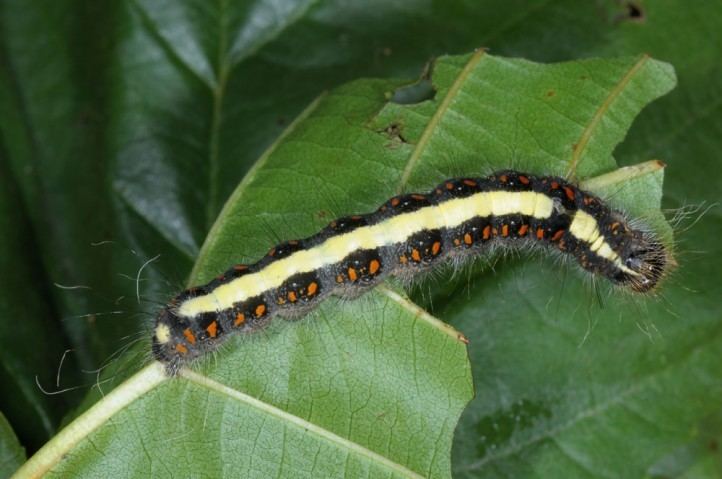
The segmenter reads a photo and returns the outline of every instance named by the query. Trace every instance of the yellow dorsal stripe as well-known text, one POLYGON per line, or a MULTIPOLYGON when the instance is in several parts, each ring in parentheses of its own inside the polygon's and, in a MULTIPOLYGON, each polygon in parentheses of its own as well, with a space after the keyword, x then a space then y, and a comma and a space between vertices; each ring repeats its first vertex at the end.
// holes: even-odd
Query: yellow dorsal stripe
POLYGON ((591 251, 595 253, 600 257, 612 262, 622 271, 628 274, 639 276, 639 274, 625 266, 621 261, 619 257, 608 244, 601 233, 597 220, 589 214, 581 210, 577 210, 570 226, 569 231, 575 238, 588 244, 591 251))
POLYGON ((310 271, 339 262, 358 249, 374 249, 405 241, 412 235, 426 229, 453 228, 473 218, 517 214, 543 219, 549 218, 554 210, 554 201, 544 194, 533 192, 515 192, 497 191, 477 193, 468 197, 449 200, 434 206, 428 206, 412 212, 397 215, 377 224, 358 228, 348 233, 332 237, 312 248, 296 252, 287 257, 272 263, 260 271, 246 275, 219 286, 206 295, 186 300, 178 307, 178 314, 185 317, 232 308, 234 304, 259 295, 271 289, 276 288, 293 275, 310 271))

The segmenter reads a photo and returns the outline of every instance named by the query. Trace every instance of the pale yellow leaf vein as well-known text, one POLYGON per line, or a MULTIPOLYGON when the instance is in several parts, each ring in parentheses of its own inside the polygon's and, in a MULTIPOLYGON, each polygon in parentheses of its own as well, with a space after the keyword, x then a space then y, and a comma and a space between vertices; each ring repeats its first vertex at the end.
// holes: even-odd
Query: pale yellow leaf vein
POLYGON ((385 285, 385 284, 378 285, 376 290, 419 319, 429 324, 436 329, 465 344, 469 343, 467 338, 461 333, 448 324, 440 320, 423 309, 408 299, 403 297, 385 285))
POLYGON ((569 178, 574 178, 579 163, 591 138, 599 125, 611 106, 624 90, 629 83, 648 61, 650 57, 645 54, 630 68, 610 92, 595 113, 591 120, 582 133, 579 139, 573 148, 568 170, 566 176, 569 178))
POLYGON ((402 173, 397 192, 400 193, 408 181, 413 171, 420 159, 431 137, 436 130, 440 122, 444 115, 448 110, 464 84, 473 70, 485 54, 484 50, 481 49, 473 54, 451 86, 449 90, 437 109, 432 116, 415 147, 402 173))
POLYGON ((159 362, 153 362, 116 388, 84 413, 73 421, 55 436, 22 466, 12 477, 16 479, 27 478, 38 478, 43 476, 54 467, 74 448, 82 441, 86 439, 95 431, 105 424, 114 416, 133 402, 165 381, 170 379, 159 362))
POLYGON ((337 447, 348 451, 373 462, 397 474, 414 479, 424 479, 421 475, 395 462, 348 439, 339 436, 334 433, 315 424, 246 394, 190 370, 184 370, 180 373, 184 378, 200 386, 214 391, 227 397, 241 402, 257 410, 266 415, 271 416, 327 441, 337 447))

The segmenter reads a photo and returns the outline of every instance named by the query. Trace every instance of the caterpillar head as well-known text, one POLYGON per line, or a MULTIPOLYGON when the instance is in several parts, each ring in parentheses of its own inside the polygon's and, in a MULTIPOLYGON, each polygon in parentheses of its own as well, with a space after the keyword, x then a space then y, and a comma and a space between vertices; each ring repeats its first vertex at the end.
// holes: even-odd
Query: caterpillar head
POLYGON ((618 250, 620 264, 620 272, 615 280, 629 287, 632 291, 642 293, 652 290, 659 282, 665 274, 670 262, 667 251, 661 242, 640 230, 627 230, 618 250))
POLYGON ((170 376, 175 375, 183 364, 197 355, 196 350, 188 343, 188 339, 184 337, 182 324, 180 319, 171 309, 171 307, 165 307, 158 314, 155 325, 154 333, 152 341, 152 351, 155 358, 166 366, 166 370, 170 376))

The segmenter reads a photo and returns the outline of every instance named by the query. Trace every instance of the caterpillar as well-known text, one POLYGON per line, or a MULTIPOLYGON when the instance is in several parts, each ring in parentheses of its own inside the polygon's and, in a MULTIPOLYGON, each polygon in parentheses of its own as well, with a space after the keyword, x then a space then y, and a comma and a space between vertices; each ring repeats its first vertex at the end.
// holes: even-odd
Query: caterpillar
POLYGON ((277 244, 261 259, 253 265, 237 264, 207 284, 182 291, 157 314, 151 351, 156 359, 165 364, 167 373, 174 376, 182 366, 217 347, 230 333, 258 331, 274 316, 295 319, 307 313, 330 294, 353 298, 391 276, 408 278, 445 261, 455 261, 479 255, 498 244, 536 243, 552 247, 574 258, 582 268, 632 292, 647 293, 657 286, 669 263, 668 251, 651 233, 633 227, 624 214, 609 207, 603 200, 560 177, 540 176, 505 169, 486 177, 453 178, 445 181, 426 194, 412 193, 393 197, 372 213, 338 218, 312 237, 277 244))

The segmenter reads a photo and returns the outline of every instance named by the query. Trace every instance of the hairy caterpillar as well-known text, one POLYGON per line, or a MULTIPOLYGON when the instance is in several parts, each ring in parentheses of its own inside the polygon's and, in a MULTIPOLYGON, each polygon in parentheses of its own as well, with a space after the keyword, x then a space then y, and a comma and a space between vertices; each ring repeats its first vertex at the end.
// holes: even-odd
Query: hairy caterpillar
POLYGON ((409 194, 393 197, 373 213, 336 219, 313 237, 278 244, 254 265, 237 265, 207 284, 186 290, 173 299, 157 316, 152 345, 154 357, 165 364, 169 374, 174 375, 181 366, 216 347, 231 332, 250 332, 258 329, 274 316, 296 318, 306 313, 330 294, 353 297, 382 281, 387 275, 409 277, 444 261, 479 255, 496 243, 534 242, 548 245, 574 257, 582 268, 634 292, 646 293, 657 285, 669 263, 668 252, 651 234, 633 228, 623 214, 610 208, 599 198, 558 177, 543 177, 507 170, 482 178, 457 178, 447 180, 427 194, 409 194))

